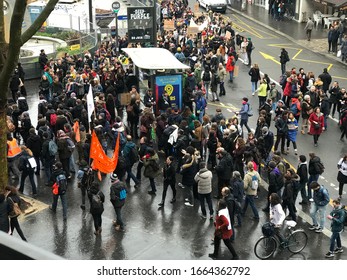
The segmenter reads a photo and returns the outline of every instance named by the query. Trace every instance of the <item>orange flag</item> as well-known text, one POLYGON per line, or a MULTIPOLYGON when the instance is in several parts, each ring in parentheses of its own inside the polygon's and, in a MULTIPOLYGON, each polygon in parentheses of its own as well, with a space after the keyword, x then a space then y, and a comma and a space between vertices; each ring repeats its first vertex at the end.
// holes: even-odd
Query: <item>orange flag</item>
POLYGON ((92 137, 90 151, 90 156, 93 160, 93 165, 92 167, 94 170, 98 170, 103 173, 109 173, 113 172, 116 167, 118 161, 119 143, 119 136, 117 139, 116 145, 112 158, 110 158, 105 154, 99 141, 94 131, 93 130, 92 137))
POLYGON ((75 138, 77 143, 80 142, 80 134, 79 123, 80 122, 76 121, 73 126, 73 130, 75 134, 75 138))

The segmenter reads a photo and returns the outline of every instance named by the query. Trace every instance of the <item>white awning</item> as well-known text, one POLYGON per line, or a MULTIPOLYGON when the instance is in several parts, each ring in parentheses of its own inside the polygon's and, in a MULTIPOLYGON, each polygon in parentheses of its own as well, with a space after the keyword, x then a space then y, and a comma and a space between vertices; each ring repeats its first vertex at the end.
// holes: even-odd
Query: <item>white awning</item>
POLYGON ((137 67, 144 69, 156 70, 165 69, 189 69, 190 67, 182 63, 177 59, 175 57, 171 52, 166 49, 162 48, 123 48, 122 51, 126 52, 132 60, 137 67))

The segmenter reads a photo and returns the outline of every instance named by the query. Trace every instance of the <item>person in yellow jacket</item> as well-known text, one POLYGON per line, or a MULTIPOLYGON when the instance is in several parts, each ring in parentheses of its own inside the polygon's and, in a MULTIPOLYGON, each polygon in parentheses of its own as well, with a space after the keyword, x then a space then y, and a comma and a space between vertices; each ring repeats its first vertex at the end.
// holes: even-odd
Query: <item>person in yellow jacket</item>
POLYGON ((12 173, 13 174, 12 179, 18 180, 21 173, 20 172, 18 168, 18 159, 22 151, 18 144, 16 139, 12 137, 12 134, 8 132, 7 137, 7 156, 8 170, 8 174, 12 173))
POLYGON ((244 206, 242 210, 242 216, 244 216, 247 210, 248 206, 249 203, 251 207, 254 215, 253 219, 255 220, 259 220, 259 214, 257 208, 256 208, 254 200, 257 194, 257 190, 261 183, 261 178, 258 172, 254 170, 254 165, 252 161, 249 161, 247 165, 247 170, 248 170, 244 177, 244 188, 246 197, 245 200, 244 206))
POLYGON ((264 79, 262 79, 260 86, 255 92, 258 94, 259 102, 259 108, 260 108, 265 104, 267 96, 267 86, 268 88, 267 81, 264 79))

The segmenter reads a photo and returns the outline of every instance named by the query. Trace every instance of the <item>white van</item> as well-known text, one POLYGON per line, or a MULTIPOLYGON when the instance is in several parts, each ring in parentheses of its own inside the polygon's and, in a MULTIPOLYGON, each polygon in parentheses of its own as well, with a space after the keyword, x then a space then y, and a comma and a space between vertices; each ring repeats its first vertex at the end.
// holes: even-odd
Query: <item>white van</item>
POLYGON ((207 12, 208 11, 211 10, 215 12, 218 12, 225 13, 227 8, 227 0, 198 0, 199 6, 201 6, 205 8, 207 12))

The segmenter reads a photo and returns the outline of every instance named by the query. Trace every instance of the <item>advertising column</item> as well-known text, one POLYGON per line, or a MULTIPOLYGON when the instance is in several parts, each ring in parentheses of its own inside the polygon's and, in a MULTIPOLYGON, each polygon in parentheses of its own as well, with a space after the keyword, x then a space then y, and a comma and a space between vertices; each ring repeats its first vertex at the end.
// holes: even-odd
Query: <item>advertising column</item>
MULTIPOLYGON (((155 79, 155 94, 157 105, 159 99, 165 91, 168 93, 171 103, 171 107, 174 108, 182 109, 182 75, 168 75, 166 76, 156 76, 155 79)), ((158 111, 158 106, 157 109, 158 111)))

